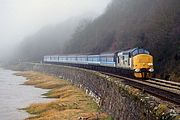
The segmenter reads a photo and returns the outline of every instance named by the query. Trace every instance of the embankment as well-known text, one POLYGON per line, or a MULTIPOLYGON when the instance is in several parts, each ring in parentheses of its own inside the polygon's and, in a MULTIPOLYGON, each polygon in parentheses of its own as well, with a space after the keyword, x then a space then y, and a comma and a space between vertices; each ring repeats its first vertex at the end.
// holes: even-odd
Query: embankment
POLYGON ((179 118, 174 118, 173 117, 176 113, 173 108, 174 106, 169 104, 149 95, 144 93, 139 90, 127 85, 123 84, 123 80, 107 76, 93 71, 76 68, 57 65, 39 64, 26 63, 22 63, 16 66, 17 71, 18 70, 31 70, 45 73, 60 77, 69 81, 75 85, 78 86, 86 91, 89 95, 93 97, 94 99, 104 111, 108 112, 115 120, 154 120, 158 119, 171 120, 175 120, 179 118))

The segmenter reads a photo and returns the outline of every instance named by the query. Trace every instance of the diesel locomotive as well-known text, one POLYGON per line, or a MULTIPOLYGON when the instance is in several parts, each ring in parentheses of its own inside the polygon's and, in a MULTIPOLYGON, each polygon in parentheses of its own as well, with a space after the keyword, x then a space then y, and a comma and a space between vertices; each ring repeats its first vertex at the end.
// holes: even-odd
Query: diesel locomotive
POLYGON ((124 51, 118 51, 110 53, 104 53, 96 55, 50 55, 44 56, 43 61, 46 63, 54 63, 59 64, 57 63, 66 64, 79 65, 86 66, 90 65, 97 66, 101 66, 113 69, 120 69, 124 70, 129 71, 133 74, 134 77, 139 78, 151 78, 153 74, 154 70, 153 63, 153 57, 150 53, 150 52, 142 48, 134 48, 124 51))

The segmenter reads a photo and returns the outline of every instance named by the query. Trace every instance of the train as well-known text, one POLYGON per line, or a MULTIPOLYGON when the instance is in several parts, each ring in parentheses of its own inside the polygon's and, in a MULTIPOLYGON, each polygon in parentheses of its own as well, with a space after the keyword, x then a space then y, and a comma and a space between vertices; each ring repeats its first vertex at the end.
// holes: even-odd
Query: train
POLYGON ((44 56, 43 61, 45 63, 49 63, 60 64, 84 67, 85 68, 89 68, 91 65, 91 68, 99 68, 112 71, 120 71, 122 74, 126 72, 130 73, 133 77, 138 78, 150 78, 153 76, 154 70, 153 61, 153 57, 148 50, 147 50, 143 48, 137 48, 130 49, 123 51, 118 51, 114 52, 89 55, 48 55, 44 56))

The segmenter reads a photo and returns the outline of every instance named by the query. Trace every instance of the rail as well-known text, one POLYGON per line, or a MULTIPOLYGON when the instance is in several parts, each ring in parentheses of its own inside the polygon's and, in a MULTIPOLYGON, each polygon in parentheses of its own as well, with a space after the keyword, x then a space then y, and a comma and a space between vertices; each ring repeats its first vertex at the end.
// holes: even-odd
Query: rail
POLYGON ((169 82, 164 82, 164 81, 161 83, 159 82, 163 80, 158 81, 148 80, 139 80, 126 77, 118 75, 113 74, 111 73, 101 72, 102 74, 106 74, 106 75, 118 78, 124 79, 123 83, 130 85, 134 87, 142 90, 146 92, 154 95, 158 97, 163 98, 163 99, 174 103, 180 105, 180 92, 179 83, 175 84, 177 83, 172 82, 172 84, 169 84, 169 82))

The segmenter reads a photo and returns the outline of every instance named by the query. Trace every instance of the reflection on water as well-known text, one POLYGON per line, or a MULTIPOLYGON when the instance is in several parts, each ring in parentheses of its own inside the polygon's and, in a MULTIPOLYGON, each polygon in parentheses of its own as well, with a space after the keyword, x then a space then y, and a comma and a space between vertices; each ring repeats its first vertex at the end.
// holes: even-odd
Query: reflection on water
POLYGON ((29 104, 38 102, 47 101, 47 99, 42 98, 41 94, 42 94, 48 91, 46 90, 45 90, 37 88, 30 86, 20 85, 24 83, 26 79, 23 77, 14 75, 15 72, 10 70, 5 70, 1 68, 0 69, 0 120, 21 120, 27 117, 28 117, 28 113, 24 112, 26 111, 18 110, 18 108, 22 108, 28 106, 29 104))

